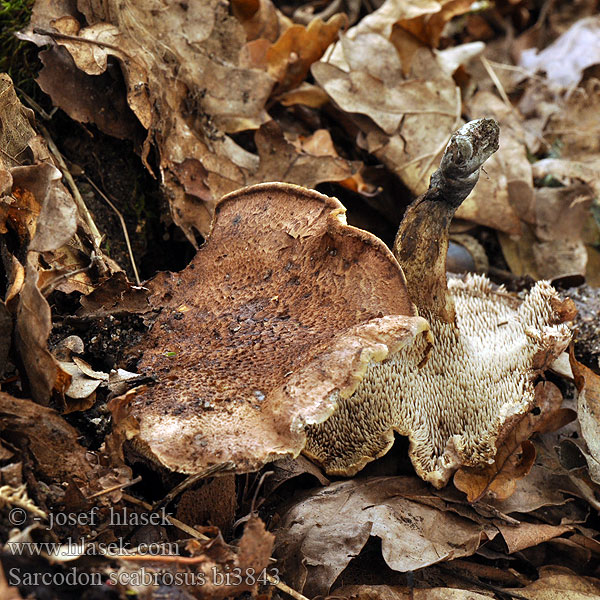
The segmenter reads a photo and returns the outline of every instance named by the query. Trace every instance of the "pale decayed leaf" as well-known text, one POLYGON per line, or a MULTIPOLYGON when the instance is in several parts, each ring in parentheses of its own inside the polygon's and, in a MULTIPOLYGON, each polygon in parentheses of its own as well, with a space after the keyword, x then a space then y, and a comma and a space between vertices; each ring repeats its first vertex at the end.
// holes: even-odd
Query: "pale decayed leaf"
POLYGON ((600 596, 600 584, 596 578, 580 576, 565 567, 541 567, 540 572, 540 578, 524 588, 513 589, 505 591, 515 593, 530 600, 560 600, 568 598, 570 600, 592 600, 600 596))
POLYGON ((520 59, 520 65, 531 72, 544 71, 547 78, 555 83, 565 87, 575 86, 580 80, 586 68, 600 63, 600 19, 597 15, 578 21, 566 32, 550 45, 539 53, 533 48, 527 49, 522 52, 520 59))
POLYGON ((578 418, 583 438, 587 445, 587 449, 589 453, 586 457, 591 478, 598 483, 600 479, 600 377, 590 369, 581 364, 572 357, 571 362, 578 392, 577 406, 578 418))
POLYGON ((498 530, 494 527, 480 524, 480 519, 475 511, 466 507, 461 516, 449 511, 441 511, 423 502, 431 496, 426 485, 416 478, 402 477, 384 477, 340 482, 312 492, 296 502, 283 517, 277 534, 275 551, 287 581, 307 595, 325 594, 353 557, 358 555, 371 535, 381 539, 383 558, 392 569, 403 572, 413 571, 442 561, 473 554, 482 542, 495 536, 498 530))

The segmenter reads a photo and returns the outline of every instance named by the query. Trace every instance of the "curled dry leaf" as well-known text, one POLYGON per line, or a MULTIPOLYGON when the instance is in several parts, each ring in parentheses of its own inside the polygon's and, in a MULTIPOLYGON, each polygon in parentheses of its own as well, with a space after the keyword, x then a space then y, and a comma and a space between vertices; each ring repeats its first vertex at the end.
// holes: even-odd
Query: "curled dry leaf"
POLYGON ((560 159, 544 159, 532 164, 532 174, 538 181, 550 177, 563 183, 564 187, 553 188, 547 187, 536 188, 528 216, 523 217, 524 222, 521 237, 514 238, 501 234, 500 239, 504 255, 512 271, 518 275, 527 274, 535 278, 553 279, 574 276, 581 277, 587 274, 594 278, 593 263, 591 272, 586 268, 590 252, 595 250, 587 243, 586 232, 593 224, 590 209, 594 196, 598 197, 600 189, 596 175, 598 160, 593 158, 585 162, 560 159))
MULTIPOLYGON (((468 0, 442 0, 438 2, 429 2, 419 3, 424 7, 428 6, 429 10, 424 14, 415 18, 406 18, 398 21, 396 27, 404 29, 419 39, 433 48, 437 48, 444 29, 447 23, 455 17, 468 12, 472 11, 472 3, 468 0)), ((403 4, 410 4, 406 2, 403 4)))
POLYGON ((236 17, 243 25, 248 41, 259 39, 264 39, 274 42, 278 39, 283 30, 288 26, 280 12, 276 9, 271 0, 231 0, 232 11, 236 17))
POLYGON ((151 306, 162 309, 152 329, 136 349, 142 356, 138 370, 158 378, 155 386, 138 388, 111 402, 116 424, 132 441, 137 449, 173 470, 196 474, 211 465, 232 461, 239 472, 254 470, 270 460, 300 453, 305 443, 304 425, 324 421, 334 410, 337 397, 345 398, 353 394, 370 361, 381 361, 427 331, 426 320, 416 316, 400 268, 385 245, 373 235, 345 225, 343 206, 336 200, 289 184, 262 184, 229 195, 219 203, 210 237, 191 264, 181 273, 161 275, 152 283, 151 306))
POLYGON ((575 184, 567 187, 553 188, 548 187, 536 188, 532 205, 534 221, 532 225, 524 224, 521 235, 515 238, 503 234, 499 237, 505 259, 515 275, 528 275, 536 279, 556 279, 575 276, 580 278, 585 276, 588 257, 586 246, 583 239, 584 228, 590 217, 590 207, 593 197, 593 191, 589 186, 582 184, 575 184))
POLYGON ((89 486, 97 477, 90 462, 86 458, 86 449, 78 443, 79 433, 62 418, 56 411, 27 400, 15 398, 0 391, 0 431, 14 442, 19 439, 18 445, 30 456, 36 477, 44 481, 59 483, 75 478, 83 488, 89 486))
POLYGON ((497 525, 507 546, 508 553, 512 554, 528 548, 536 546, 574 530, 573 525, 552 525, 541 523, 532 523, 522 522, 516 527, 498 523, 497 525))
POLYGON ((274 556, 279 559, 286 583, 308 595, 325 594, 353 557, 358 555, 370 537, 375 536, 381 539, 383 558, 392 569, 403 572, 410 572, 442 561, 473 554, 482 542, 495 536, 497 528, 480 524, 478 516, 474 509, 465 506, 463 515, 437 509, 421 501, 432 497, 426 485, 416 478, 402 477, 383 477, 338 482, 310 493, 295 503, 282 518, 276 537, 274 556), (451 542, 447 534, 452 531, 451 542))
POLYGON ((466 124, 452 136, 438 170, 432 176, 429 190, 408 208, 399 229, 394 250, 407 278, 409 293, 422 315, 429 319, 434 339, 429 359, 423 366, 421 359, 427 343, 423 338, 378 365, 371 365, 353 397, 340 400, 336 411, 325 423, 309 427, 306 452, 330 473, 352 475, 372 459, 385 453, 393 442, 393 430, 409 437, 411 459, 419 476, 439 487, 443 486, 458 467, 482 465, 494 459, 497 442, 503 439, 534 403, 534 379, 565 349, 571 338, 570 328, 563 322, 567 314, 554 289, 547 282, 539 282, 522 304, 481 276, 468 276, 463 280, 451 280, 447 289, 445 269, 450 218, 477 182, 481 165, 498 148, 498 127, 492 119, 481 119, 466 124))
POLYGON ((302 83, 306 77, 312 64, 322 57, 323 53, 331 43, 337 40, 340 29, 347 24, 347 18, 345 14, 339 13, 330 18, 326 23, 319 19, 315 19, 306 27, 296 24, 289 27, 267 51, 265 56, 268 74, 277 82, 275 90, 277 94, 293 89, 302 83))

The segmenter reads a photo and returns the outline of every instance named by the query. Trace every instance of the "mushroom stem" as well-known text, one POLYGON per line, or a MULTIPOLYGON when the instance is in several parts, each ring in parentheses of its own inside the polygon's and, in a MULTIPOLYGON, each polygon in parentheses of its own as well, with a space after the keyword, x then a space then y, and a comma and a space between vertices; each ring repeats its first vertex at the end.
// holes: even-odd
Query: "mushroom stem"
POLYGON ((436 317, 447 322, 454 322, 454 304, 448 293, 446 278, 446 262, 450 222, 455 212, 477 183, 481 166, 498 148, 499 128, 495 120, 487 118, 470 121, 453 134, 445 150, 439 167, 431 176, 429 189, 409 206, 400 225, 394 244, 393 251, 405 274, 411 299, 424 317, 436 317))

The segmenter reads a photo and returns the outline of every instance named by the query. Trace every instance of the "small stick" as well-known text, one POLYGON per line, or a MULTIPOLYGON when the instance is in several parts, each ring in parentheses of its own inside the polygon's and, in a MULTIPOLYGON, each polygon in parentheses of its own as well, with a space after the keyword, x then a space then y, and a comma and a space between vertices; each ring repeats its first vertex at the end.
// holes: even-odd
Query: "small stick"
POLYGON ((498 91, 502 99, 508 108, 512 108, 512 105, 507 95, 501 82, 492 67, 488 60, 483 56, 481 56, 480 59, 484 67, 488 74, 498 91))
POLYGON ((228 461, 207 468, 201 472, 194 475, 191 475, 177 485, 161 500, 154 504, 152 510, 156 510, 168 504, 185 490, 192 486, 198 481, 210 477, 215 474, 228 471, 235 467, 234 462, 228 461))
POLYGON ((131 245, 130 240, 125 221, 121 213, 107 196, 88 176, 88 175, 84 173, 84 177, 88 182, 113 210, 117 214, 122 228, 131 264, 137 285, 140 286, 141 284, 131 245))
POLYGON ((37 125, 42 132, 50 150, 57 161, 60 169, 71 191, 80 214, 88 226, 92 235, 92 240, 95 251, 98 257, 102 256, 99 244, 101 243, 102 237, 96 226, 68 168, 61 153, 51 137, 49 132, 43 124, 39 123, 37 125))
POLYGON ((138 483, 142 480, 142 476, 138 476, 138 477, 126 483, 118 484, 95 493, 85 499, 89 500, 93 499, 120 489, 124 489, 138 483))
POLYGON ((33 33, 50 37, 54 39, 70 41, 108 48, 116 51, 132 60, 136 59, 126 52, 123 48, 113 44, 92 39, 60 33, 61 32, 53 32, 43 28, 35 27, 33 29, 33 33))

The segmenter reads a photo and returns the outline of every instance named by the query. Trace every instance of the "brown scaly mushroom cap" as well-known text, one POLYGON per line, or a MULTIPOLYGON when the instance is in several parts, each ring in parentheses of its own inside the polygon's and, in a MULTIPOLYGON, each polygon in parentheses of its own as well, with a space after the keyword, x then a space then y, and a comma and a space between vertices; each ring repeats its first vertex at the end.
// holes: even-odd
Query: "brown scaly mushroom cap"
POLYGON ((554 289, 546 282, 538 282, 522 304, 499 288, 495 292, 486 277, 475 275, 446 283, 445 267, 449 223, 455 211, 477 182, 480 166, 498 148, 498 125, 491 119, 481 119, 467 124, 452 136, 438 170, 432 176, 429 190, 409 207, 399 229, 394 251, 407 277, 409 293, 421 313, 429 319, 434 340, 428 363, 421 364, 426 341, 420 340, 379 364, 370 366, 355 394, 347 399, 340 399, 336 412, 324 423, 309 427, 306 454, 319 463, 331 474, 353 475, 368 462, 386 453, 393 442, 393 430, 409 437, 411 459, 419 476, 441 488, 461 465, 473 466, 493 461, 497 445, 519 419, 532 407, 534 400, 534 380, 568 345, 572 334, 563 320, 561 303, 554 289))
POLYGON ((270 460, 300 453, 305 443, 305 426, 329 418, 339 400, 354 393, 370 362, 383 360, 429 330, 409 299, 401 269, 388 248, 375 236, 345 224, 344 209, 339 201, 294 185, 271 183, 244 188, 225 197, 217 206, 210 236, 189 266, 178 274, 162 274, 155 279, 151 304, 162 311, 137 349, 142 357, 137 369, 158 379, 155 386, 138 388, 111 402, 117 430, 129 437, 137 450, 174 471, 197 474, 212 466, 232 462, 236 472, 256 470, 270 460))

